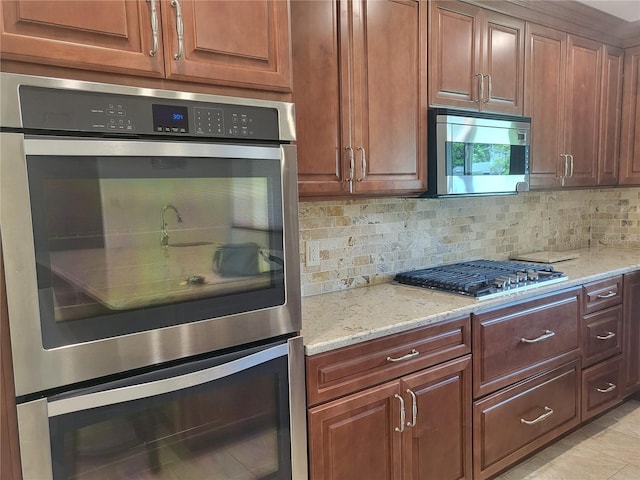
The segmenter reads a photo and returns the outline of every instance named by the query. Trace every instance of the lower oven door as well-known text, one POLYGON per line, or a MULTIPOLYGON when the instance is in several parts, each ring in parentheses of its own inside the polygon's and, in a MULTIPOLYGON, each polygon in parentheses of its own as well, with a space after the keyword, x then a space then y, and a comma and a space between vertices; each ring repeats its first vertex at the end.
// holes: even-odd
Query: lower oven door
POLYGON ((206 359, 18 405, 18 416, 22 466, 24 480, 73 479, 250 479, 307 479, 303 348, 301 336, 286 341, 206 359))

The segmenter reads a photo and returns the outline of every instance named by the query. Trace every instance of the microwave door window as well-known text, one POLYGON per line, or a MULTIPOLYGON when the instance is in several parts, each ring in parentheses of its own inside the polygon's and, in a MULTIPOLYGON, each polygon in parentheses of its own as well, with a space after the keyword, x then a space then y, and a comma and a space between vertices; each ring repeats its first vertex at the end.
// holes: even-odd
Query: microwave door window
POLYGON ((39 295, 45 346, 61 346, 71 341, 97 339, 284 304, 282 192, 279 160, 205 158, 96 157, 27 157, 32 204, 32 215, 39 295))
POLYGON ((510 145, 495 144, 486 144, 453 142, 450 149, 451 167, 451 175, 508 175, 510 172, 512 149, 510 145))

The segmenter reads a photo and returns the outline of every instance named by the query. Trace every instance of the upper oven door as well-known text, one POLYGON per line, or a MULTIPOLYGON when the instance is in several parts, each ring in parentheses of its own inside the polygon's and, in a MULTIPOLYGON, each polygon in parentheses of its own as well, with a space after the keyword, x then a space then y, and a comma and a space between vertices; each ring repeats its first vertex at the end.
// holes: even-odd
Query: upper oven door
POLYGON ((300 308, 295 151, 293 146, 64 138, 2 133, 0 213, 17 396, 128 370, 288 333, 300 330, 300 308))

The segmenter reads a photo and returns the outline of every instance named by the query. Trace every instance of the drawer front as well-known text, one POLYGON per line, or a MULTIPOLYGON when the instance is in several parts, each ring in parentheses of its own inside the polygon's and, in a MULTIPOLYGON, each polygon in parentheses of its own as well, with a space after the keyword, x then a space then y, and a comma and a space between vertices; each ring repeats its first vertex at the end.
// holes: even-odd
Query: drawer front
POLYGON ((571 290, 483 313, 473 315, 473 331, 474 399, 485 395, 532 375, 552 368, 579 356, 579 310, 580 288, 571 290))
POLYGON ((622 352, 622 336, 623 326, 622 305, 616 306, 584 317, 583 328, 583 339, 582 343, 583 355, 583 367, 587 367, 607 358, 617 355, 622 352))
POLYGON ((307 386, 307 404, 312 406, 431 366, 470 353, 470 318, 463 318, 441 322, 420 328, 320 354, 307 357, 306 362, 307 386))
POLYGON ((580 420, 580 391, 579 387, 580 373, 579 361, 574 361, 556 369, 515 385, 474 403, 474 479, 481 479, 489 477, 579 424, 580 420))
POLYGON ((622 398, 621 378, 622 368, 622 357, 618 356, 587 369, 582 372, 582 422, 617 404, 622 398))
POLYGON ((587 314, 622 303, 622 276, 618 276, 600 281, 587 284, 583 286, 584 294, 584 314, 587 314))

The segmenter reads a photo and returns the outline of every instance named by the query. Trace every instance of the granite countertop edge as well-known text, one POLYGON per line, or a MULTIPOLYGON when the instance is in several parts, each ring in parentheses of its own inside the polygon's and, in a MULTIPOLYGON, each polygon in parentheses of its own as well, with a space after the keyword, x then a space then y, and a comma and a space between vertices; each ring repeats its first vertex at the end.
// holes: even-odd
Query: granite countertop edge
POLYGON ((555 269, 564 273, 569 277, 566 281, 486 300, 478 300, 465 296, 422 289, 398 284, 391 282, 302 298, 302 334, 305 345, 305 354, 310 356, 450 319, 459 318, 478 311, 499 307, 517 301, 521 301, 551 292, 559 291, 635 271, 640 269, 640 248, 591 247, 574 251, 580 254, 578 258, 552 264, 555 269))

